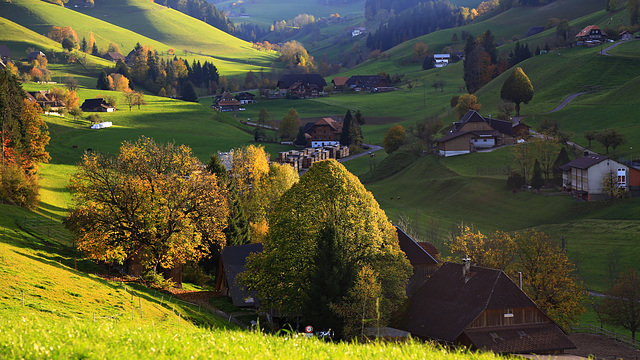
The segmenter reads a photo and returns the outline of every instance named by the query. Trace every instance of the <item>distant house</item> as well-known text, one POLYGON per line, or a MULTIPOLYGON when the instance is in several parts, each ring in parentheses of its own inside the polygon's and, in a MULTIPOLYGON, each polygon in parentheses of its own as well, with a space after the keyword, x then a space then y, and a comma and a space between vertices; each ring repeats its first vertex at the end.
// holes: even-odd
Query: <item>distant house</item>
POLYGON ((327 146, 340 145, 340 138, 342 130, 342 121, 337 121, 329 117, 325 117, 315 123, 309 127, 308 133, 311 137, 310 139, 311 147, 315 148, 327 146))
POLYGON ((54 111, 56 111, 66 106, 65 102, 61 99, 57 98, 47 90, 40 90, 42 91, 27 92, 27 100, 33 103, 37 103, 42 109, 49 108, 54 111))
POLYGON ((112 106, 103 98, 95 98, 93 99, 89 99, 85 100, 81 106, 82 112, 113 112, 117 109, 112 106))
POLYGON ((126 60, 124 56, 118 52, 108 52, 105 56, 106 59, 112 61, 112 62, 116 62, 119 60, 123 60, 121 61, 126 62, 126 60))
POLYGON ((218 99, 217 97, 213 107, 218 110, 222 112, 238 111, 240 108, 241 102, 235 98, 234 98, 232 94, 228 92, 224 92, 218 99))
POLYGON ((351 89, 355 91, 371 91, 376 88, 383 87, 388 87, 389 85, 386 79, 379 75, 366 75, 364 76, 358 75, 352 76, 347 80, 345 84, 351 89))
POLYGON ((448 135, 443 137, 438 140, 438 149, 440 155, 446 157, 470 153, 483 148, 489 148, 497 146, 513 144, 515 140, 513 130, 512 123, 508 121, 481 117, 476 111, 471 110, 463 116, 459 122, 454 123, 452 128, 448 135))
POLYGON ((296 82, 287 89, 287 93, 289 97, 295 99, 316 98, 320 96, 322 92, 322 88, 319 88, 316 84, 310 83, 312 84, 308 84, 301 82, 296 82))
POLYGON ((39 51, 33 51, 29 53, 27 58, 28 62, 32 62, 37 59, 38 56, 44 56, 46 59, 46 55, 43 52, 39 51))
POLYGON ((400 249, 405 253, 407 258, 411 264, 413 269, 413 273, 406 287, 406 292, 408 297, 412 297, 415 292, 420 288, 437 269, 438 262, 435 257, 437 256, 438 252, 436 247, 430 243, 419 243, 406 234, 406 232, 397 226, 396 227, 400 249))
POLYGON ((1 60, 5 62, 12 56, 12 54, 10 50, 6 45, 2 44, 0 44, 0 60, 1 60))
POLYGON ((630 32, 625 30, 619 34, 619 39, 623 41, 631 40, 633 38, 633 34, 630 32))
POLYGON ((347 77, 334 77, 331 82, 334 86, 335 91, 336 90, 340 90, 345 86, 346 82, 349 78, 347 77))
POLYGON ((353 38, 354 37, 362 35, 366 33, 366 28, 364 27, 357 27, 353 29, 352 30, 351 34, 353 38))
POLYGON ((561 166, 560 168, 563 172, 563 189, 572 193, 573 196, 588 201, 605 199, 607 197, 603 190, 603 178, 611 171, 617 179, 617 186, 628 192, 633 196, 640 196, 640 170, 634 167, 621 163, 602 155, 596 154, 587 154, 583 157, 575 160, 561 166))
POLYGON ((412 336, 448 344, 467 346, 473 350, 486 350, 504 354, 517 353, 556 354, 575 347, 562 330, 501 270, 470 266, 468 259, 465 264, 445 263, 411 298, 400 329, 411 332, 412 336))
POLYGON ((519 124, 514 125, 512 130, 513 134, 514 137, 519 138, 528 138, 530 134, 530 127, 522 122, 517 123, 519 124))
POLYGON ((607 35, 604 31, 601 30, 598 26, 594 25, 589 25, 580 31, 575 37, 578 42, 578 45, 587 44, 599 43, 603 41, 607 35))
POLYGON ((243 307, 257 306, 259 302, 256 296, 257 291, 248 291, 236 281, 238 275, 244 272, 248 255, 255 253, 259 253, 263 251, 263 245, 258 243, 236 246, 225 246, 220 254, 221 258, 216 287, 216 290, 221 292, 222 295, 230 296, 234 306, 243 307))
POLYGON ((299 82, 305 85, 315 85, 318 89, 323 89, 327 84, 323 77, 319 74, 286 74, 281 77, 276 85, 280 89, 289 89, 293 85, 298 82, 299 82))
POLYGON ((255 103, 255 99, 254 101, 255 96, 254 94, 247 92, 240 92, 242 93, 238 93, 235 97, 235 99, 239 101, 242 105, 255 103))
POLYGON ((434 60, 434 65, 436 68, 440 68, 445 66, 449 64, 451 58, 451 54, 434 54, 433 58, 434 60))

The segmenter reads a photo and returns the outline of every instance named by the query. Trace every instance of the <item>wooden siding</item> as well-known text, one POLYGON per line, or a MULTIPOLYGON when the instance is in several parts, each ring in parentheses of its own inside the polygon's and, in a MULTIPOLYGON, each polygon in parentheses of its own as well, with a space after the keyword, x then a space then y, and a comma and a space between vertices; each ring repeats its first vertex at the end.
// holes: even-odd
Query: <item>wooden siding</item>
POLYGON ((469 133, 452 139, 445 142, 441 142, 439 145, 439 150, 450 151, 470 151, 470 139, 476 136, 470 133, 469 133))
POLYGON ((491 131, 495 130, 487 123, 483 121, 484 122, 467 122, 457 131, 491 131))
POLYGON ((513 317, 505 317, 505 309, 498 309, 486 310, 466 329, 489 327, 493 327, 528 324, 545 323, 551 322, 547 316, 542 313, 539 309, 531 307, 529 308, 517 308, 511 309, 513 317))

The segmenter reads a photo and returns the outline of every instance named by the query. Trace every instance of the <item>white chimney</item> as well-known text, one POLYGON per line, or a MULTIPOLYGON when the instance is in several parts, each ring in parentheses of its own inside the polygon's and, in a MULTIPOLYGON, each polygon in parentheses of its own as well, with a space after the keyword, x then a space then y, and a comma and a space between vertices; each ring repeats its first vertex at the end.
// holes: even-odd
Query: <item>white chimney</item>
POLYGON ((463 275, 465 278, 469 276, 471 263, 471 260, 468 256, 462 259, 463 263, 463 275))

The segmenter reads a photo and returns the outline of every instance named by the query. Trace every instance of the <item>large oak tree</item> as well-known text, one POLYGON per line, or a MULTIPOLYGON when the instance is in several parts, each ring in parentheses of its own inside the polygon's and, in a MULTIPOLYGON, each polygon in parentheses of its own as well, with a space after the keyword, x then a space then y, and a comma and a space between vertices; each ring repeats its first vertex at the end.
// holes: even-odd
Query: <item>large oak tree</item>
POLYGON ((528 77, 520 67, 517 67, 508 77, 503 84, 500 95, 503 100, 515 103, 516 107, 516 116, 520 116, 520 104, 523 103, 527 104, 533 97, 534 93, 534 89, 528 77))
POLYGON ((201 164, 188 147, 171 143, 159 144, 148 138, 142 137, 134 143, 123 142, 119 154, 111 156, 98 153, 85 155, 79 166, 79 171, 72 177, 70 186, 73 192, 75 206, 64 223, 74 233, 78 248, 94 259, 121 262, 135 256, 149 269, 156 269, 158 265, 167 268, 190 261, 196 261, 208 255, 211 243, 225 243, 223 231, 227 220, 227 195, 219 186, 215 175, 203 169, 201 164))

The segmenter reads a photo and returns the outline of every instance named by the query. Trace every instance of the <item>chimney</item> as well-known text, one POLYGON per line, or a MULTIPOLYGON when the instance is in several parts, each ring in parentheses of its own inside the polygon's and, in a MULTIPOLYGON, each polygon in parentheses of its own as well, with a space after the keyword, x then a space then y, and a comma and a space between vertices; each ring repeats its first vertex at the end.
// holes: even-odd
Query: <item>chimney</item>
POLYGON ((467 256, 467 257, 462 259, 463 263, 463 276, 465 279, 469 276, 470 272, 471 259, 467 256))

